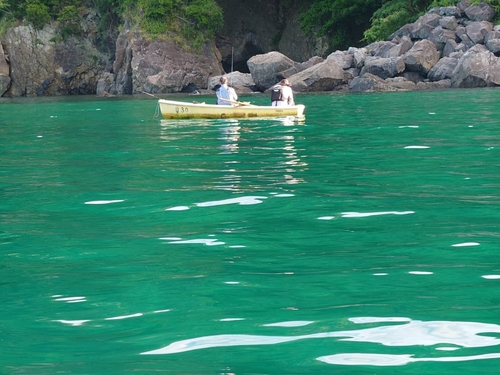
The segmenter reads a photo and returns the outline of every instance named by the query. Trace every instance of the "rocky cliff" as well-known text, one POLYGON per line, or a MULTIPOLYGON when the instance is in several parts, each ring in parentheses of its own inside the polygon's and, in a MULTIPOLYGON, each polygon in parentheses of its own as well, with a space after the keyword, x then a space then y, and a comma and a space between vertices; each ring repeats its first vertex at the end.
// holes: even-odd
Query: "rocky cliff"
POLYGON ((19 26, 12 28, 2 37, 0 47, 0 96, 32 96, 81 94, 120 95, 140 92, 157 93, 189 92, 213 88, 216 77, 234 70, 231 76, 240 91, 251 90, 265 91, 282 78, 288 78, 296 91, 327 91, 336 90, 369 91, 408 90, 438 88, 500 86, 500 27, 493 25, 495 10, 485 3, 473 4, 468 0, 461 1, 457 6, 436 8, 397 31, 387 40, 371 44, 363 48, 350 48, 345 51, 336 51, 324 58, 325 47, 320 40, 310 40, 303 35, 298 26, 298 10, 291 7, 282 10, 276 1, 218 0, 226 12, 225 26, 214 41, 205 44, 198 51, 190 48, 187 41, 183 43, 172 40, 149 40, 140 31, 125 24, 120 33, 116 32, 114 48, 103 49, 97 47, 95 27, 98 14, 89 11, 82 26, 85 31, 83 37, 61 40, 55 28, 47 25, 43 30, 35 30, 30 26, 19 26))
POLYGON ((117 30, 111 31, 110 38, 116 34, 114 48, 103 49, 97 47, 98 42, 96 38, 99 15, 93 10, 88 10, 82 25, 84 32, 82 36, 62 40, 55 24, 46 26, 43 30, 36 30, 27 24, 11 28, 0 39, 0 96, 29 96, 87 94, 112 95, 130 94, 143 91, 153 93, 187 92, 207 88, 210 77, 220 75, 233 69, 248 72, 246 63, 249 58, 260 53, 266 53, 277 49, 300 61, 320 52, 317 45, 303 35, 297 21, 297 14, 293 7, 281 8, 276 0, 257 0, 250 2, 243 0, 218 0, 225 13, 225 26, 213 41, 202 46, 200 50, 189 49, 189 41, 179 42, 164 39, 150 40, 126 23, 119 34, 117 30))

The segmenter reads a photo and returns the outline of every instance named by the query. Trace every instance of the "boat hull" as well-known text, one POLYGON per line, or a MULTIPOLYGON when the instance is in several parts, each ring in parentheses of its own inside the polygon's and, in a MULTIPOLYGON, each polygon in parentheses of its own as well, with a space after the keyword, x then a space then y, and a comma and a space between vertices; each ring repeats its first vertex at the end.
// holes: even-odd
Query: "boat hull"
POLYGON ((161 114, 166 119, 179 119, 206 118, 210 119, 239 118, 277 117, 287 117, 285 116, 303 117, 305 106, 301 105, 282 107, 247 105, 241 105, 229 106, 199 103, 195 103, 183 102, 160 99, 158 101, 161 114))

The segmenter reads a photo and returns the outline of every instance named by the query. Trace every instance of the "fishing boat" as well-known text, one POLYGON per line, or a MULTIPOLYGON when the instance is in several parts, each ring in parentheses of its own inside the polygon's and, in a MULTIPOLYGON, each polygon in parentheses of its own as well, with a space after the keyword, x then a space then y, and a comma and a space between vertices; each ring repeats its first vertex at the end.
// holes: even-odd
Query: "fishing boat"
POLYGON ((304 119, 304 114, 305 106, 301 104, 292 106, 279 107, 254 105, 248 102, 238 102, 230 101, 230 105, 219 105, 196 102, 184 102, 161 99, 159 99, 158 103, 161 114, 166 119, 190 119, 194 118, 213 119, 238 118, 279 117, 287 117, 292 116, 299 119, 304 119))

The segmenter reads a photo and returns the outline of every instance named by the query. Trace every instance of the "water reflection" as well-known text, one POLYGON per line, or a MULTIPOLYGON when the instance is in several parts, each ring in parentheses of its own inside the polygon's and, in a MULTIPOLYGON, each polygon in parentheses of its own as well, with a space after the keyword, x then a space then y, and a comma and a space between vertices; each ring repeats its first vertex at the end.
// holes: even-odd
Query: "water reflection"
MULTIPOLYGON (((426 321, 414 320, 404 317, 391 317, 387 318, 373 317, 359 317, 348 319, 355 324, 370 324, 369 328, 354 330, 326 332, 294 336, 277 336, 234 334, 225 334, 201 337, 174 342, 163 348, 142 353, 140 354, 171 354, 208 348, 251 345, 271 345, 300 340, 313 339, 338 338, 339 341, 346 341, 379 344, 392 347, 408 347, 435 346, 436 352, 440 354, 452 352, 466 348, 476 348, 500 345, 500 339, 490 335, 500 333, 500 325, 472 322, 436 321, 426 321)), ((414 354, 393 355, 387 354, 357 353, 338 353, 315 358, 325 363, 341 365, 363 365, 386 366, 404 365, 412 362, 423 361, 438 361, 442 362, 465 361, 490 358, 500 358, 500 353, 491 353, 467 356, 438 356, 430 358, 413 358, 414 354)), ((264 324, 269 327, 297 327, 297 322, 282 322, 277 324, 264 324)), ((312 324, 308 320, 299 324, 312 324)))
POLYGON ((221 127, 221 135, 220 139, 225 142, 220 146, 222 150, 221 154, 226 154, 237 153, 239 150, 239 145, 238 143, 240 139, 241 135, 240 131, 241 127, 238 120, 224 120, 228 123, 224 125, 226 126, 221 127))

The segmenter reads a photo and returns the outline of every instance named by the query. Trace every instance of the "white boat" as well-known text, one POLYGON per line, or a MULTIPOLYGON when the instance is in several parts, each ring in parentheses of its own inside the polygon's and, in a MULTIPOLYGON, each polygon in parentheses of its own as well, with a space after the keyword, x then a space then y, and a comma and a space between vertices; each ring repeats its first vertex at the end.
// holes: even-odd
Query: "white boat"
POLYGON ((159 99, 158 103, 161 114, 166 119, 190 119, 194 118, 213 119, 236 118, 278 117, 286 117, 291 116, 302 119, 304 118, 304 114, 305 106, 301 104, 292 106, 278 107, 253 105, 247 102, 231 102, 231 105, 219 105, 194 102, 184 102, 161 99, 159 99))

